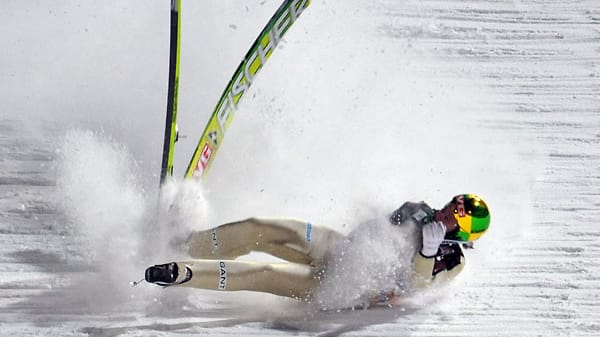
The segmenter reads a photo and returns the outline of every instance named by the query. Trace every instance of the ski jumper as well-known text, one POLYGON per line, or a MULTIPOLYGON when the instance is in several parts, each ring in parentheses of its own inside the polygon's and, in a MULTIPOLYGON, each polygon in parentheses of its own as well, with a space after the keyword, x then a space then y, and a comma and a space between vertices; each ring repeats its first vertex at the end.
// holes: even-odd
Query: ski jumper
MULTIPOLYGON (((321 278, 326 276, 327 253, 343 241, 345 236, 339 232, 298 219, 250 218, 245 220, 226 224, 204 231, 194 231, 187 240, 188 252, 192 259, 176 262, 180 271, 177 281, 179 286, 216 290, 236 291, 241 290, 265 292, 302 300, 309 300, 315 289, 319 286, 321 278), (264 252, 285 261, 272 263, 262 262, 240 261, 234 259, 254 251, 264 252)), ((424 257, 418 253, 414 256, 413 275, 410 276, 413 288, 422 288, 438 280, 446 281, 458 274, 464 264, 464 259, 458 245, 454 245, 459 251, 445 249, 441 246, 436 256, 431 258, 424 257), (454 258, 448 259, 447 254, 451 254, 454 258)), ((405 221, 412 221, 418 225, 425 223, 432 217, 433 210, 424 203, 406 203, 389 218, 393 225, 406 225, 405 221)), ((390 226, 390 230, 395 230, 395 226, 390 226)))

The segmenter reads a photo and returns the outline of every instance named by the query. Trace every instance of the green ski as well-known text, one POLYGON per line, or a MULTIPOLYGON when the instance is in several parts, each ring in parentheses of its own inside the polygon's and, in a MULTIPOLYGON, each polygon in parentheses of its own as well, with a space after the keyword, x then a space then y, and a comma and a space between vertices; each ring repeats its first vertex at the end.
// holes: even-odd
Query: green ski
POLYGON ((169 75, 168 86, 167 108, 163 149, 163 153, 160 178, 160 185, 162 185, 167 177, 173 176, 173 161, 174 145, 177 140, 177 126, 176 122, 177 116, 177 108, 180 56, 180 46, 181 0, 171 0, 170 37, 169 75))
POLYGON ((209 168, 222 142, 227 129, 232 121, 236 107, 253 82, 257 74, 269 58, 284 35, 301 14, 310 4, 310 0, 285 0, 280 6, 273 16, 268 22, 252 45, 233 75, 217 104, 205 128, 185 173, 185 178, 194 178, 203 179, 206 175, 209 168))

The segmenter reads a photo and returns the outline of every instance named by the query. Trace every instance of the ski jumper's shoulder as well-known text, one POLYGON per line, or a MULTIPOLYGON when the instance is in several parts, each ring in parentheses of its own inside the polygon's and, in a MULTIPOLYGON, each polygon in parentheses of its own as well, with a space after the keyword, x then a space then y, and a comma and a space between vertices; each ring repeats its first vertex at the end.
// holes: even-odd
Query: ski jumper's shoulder
POLYGON ((418 202, 411 202, 409 201, 404 203, 401 207, 394 211, 390 217, 390 221, 392 224, 399 225, 406 221, 413 221, 417 223, 422 225, 430 221, 433 215, 434 211, 429 205, 422 201, 418 202))

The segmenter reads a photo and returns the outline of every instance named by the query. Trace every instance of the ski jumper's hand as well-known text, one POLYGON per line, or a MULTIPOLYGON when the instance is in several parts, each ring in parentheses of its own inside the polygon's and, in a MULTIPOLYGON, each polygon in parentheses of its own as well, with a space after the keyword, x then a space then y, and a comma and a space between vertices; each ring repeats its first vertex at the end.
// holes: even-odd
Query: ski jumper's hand
POLYGON ((426 257, 434 257, 437 253, 440 245, 443 241, 446 233, 446 226, 441 222, 436 221, 432 221, 424 225, 422 229, 423 237, 423 246, 421 250, 421 254, 426 257))

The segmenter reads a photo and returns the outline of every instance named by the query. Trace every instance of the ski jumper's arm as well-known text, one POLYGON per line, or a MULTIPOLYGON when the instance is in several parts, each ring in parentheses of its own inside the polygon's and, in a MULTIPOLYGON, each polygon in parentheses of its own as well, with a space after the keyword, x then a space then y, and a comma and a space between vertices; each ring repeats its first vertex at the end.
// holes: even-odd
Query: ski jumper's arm
POLYGON ((296 219, 250 218, 245 220, 225 224, 209 230, 193 232, 187 240, 189 255, 194 258, 203 259, 233 259, 254 251, 264 252, 285 260, 297 263, 315 265, 324 258, 327 251, 343 238, 342 234, 327 228, 312 224, 306 221, 296 219))

